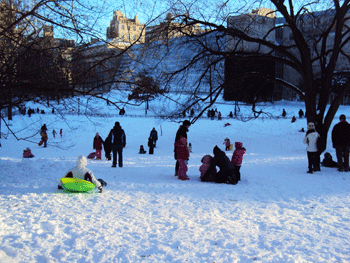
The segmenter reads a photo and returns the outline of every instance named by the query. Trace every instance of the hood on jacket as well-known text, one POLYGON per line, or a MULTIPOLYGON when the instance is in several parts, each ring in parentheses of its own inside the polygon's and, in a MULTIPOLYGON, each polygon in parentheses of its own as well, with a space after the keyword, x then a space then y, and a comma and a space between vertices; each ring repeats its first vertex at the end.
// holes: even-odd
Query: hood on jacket
POLYGON ((213 148, 213 152, 215 156, 219 155, 223 153, 217 145, 213 148))
POLYGON ((77 162, 77 167, 86 167, 87 165, 87 160, 85 156, 79 156, 77 162))
POLYGON ((201 162, 204 164, 210 164, 212 159, 212 156, 208 155, 206 155, 202 158, 201 162))
POLYGON ((114 128, 117 129, 121 128, 120 124, 117 120, 117 122, 115 122, 114 128))
POLYGON ((243 143, 241 142, 235 142, 235 148, 238 149, 243 147, 243 143))

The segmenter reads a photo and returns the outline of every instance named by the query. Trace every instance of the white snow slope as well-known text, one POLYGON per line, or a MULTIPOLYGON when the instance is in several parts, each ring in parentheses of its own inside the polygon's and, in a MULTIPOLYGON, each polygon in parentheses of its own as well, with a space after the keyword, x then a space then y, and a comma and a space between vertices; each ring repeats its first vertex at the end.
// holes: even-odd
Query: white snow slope
MULTIPOLYGON (((66 122, 54 114, 23 116, 15 116, 11 127, 21 139, 37 132, 45 122, 48 127, 48 148, 38 147, 39 134, 30 139, 33 143, 22 140, 18 141, 11 135, 1 140, 0 161, 0 262, 210 262, 350 262, 350 173, 342 173, 333 168, 322 168, 321 172, 307 174, 306 146, 302 142, 304 134, 298 131, 301 127, 306 127, 306 119, 298 119, 296 123, 290 123, 291 116, 296 114, 303 104, 294 102, 281 102, 265 108, 277 117, 284 107, 289 115, 284 119, 259 119, 247 122, 230 119, 221 121, 202 118, 189 128, 188 138, 193 147, 189 162, 188 181, 180 181, 174 175, 173 142, 179 124, 150 117, 130 117, 129 114, 138 110, 126 107, 127 116, 102 117, 66 116, 66 122), (78 156, 92 153, 92 140, 97 131, 105 139, 115 121, 119 121, 127 136, 127 144, 124 150, 124 167, 111 168, 111 162, 106 160, 89 160, 87 167, 92 170, 96 177, 104 179, 108 184, 101 195, 94 190, 89 193, 67 193, 56 188, 59 180, 69 168, 74 167, 78 156), (247 150, 241 170, 242 181, 235 185, 204 183, 199 180, 199 168, 204 154, 212 154, 213 147, 217 145, 224 150, 223 142, 227 136, 232 142, 241 141, 247 150), (153 126, 158 132, 159 138, 154 155, 139 155, 138 150, 142 143, 148 151, 147 139, 153 126), (36 158, 22 159, 22 150, 30 146, 36 158), (52 138, 52 129, 58 130, 63 127, 63 138, 52 138), (233 125, 224 128, 226 121, 233 125), (34 121, 34 125, 26 126, 34 121)), ((229 105, 217 104, 225 117, 233 108, 229 105)), ((349 107, 342 106, 332 126, 336 124, 341 113, 349 115, 349 107)), ((327 150, 335 159, 329 132, 327 150)), ((8 132, 2 122, 2 132, 8 132)), ((233 152, 226 152, 230 159, 233 152)))

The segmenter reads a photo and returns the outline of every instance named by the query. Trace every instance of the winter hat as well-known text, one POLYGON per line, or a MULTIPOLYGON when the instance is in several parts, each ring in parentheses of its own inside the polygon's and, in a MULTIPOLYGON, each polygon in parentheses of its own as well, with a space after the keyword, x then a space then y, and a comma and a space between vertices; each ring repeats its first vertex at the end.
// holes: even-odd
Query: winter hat
POLYGON ((26 151, 30 151, 32 150, 28 147, 27 146, 26 151))
POLYGON ((190 126, 191 125, 190 121, 186 120, 184 122, 183 120, 183 125, 186 126, 190 126))
POLYGON ((85 156, 79 156, 77 162, 77 167, 86 167, 87 165, 87 160, 85 156))
POLYGON ((115 127, 120 127, 120 123, 118 121, 116 122, 115 123, 115 127))
POLYGON ((314 123, 310 122, 309 122, 307 126, 307 129, 310 130, 314 130, 315 128, 315 127, 314 123))
POLYGON ((235 142, 235 148, 238 149, 243 147, 243 143, 241 142, 235 142))
POLYGON ((344 120, 345 121, 346 120, 346 116, 343 114, 341 114, 339 118, 340 120, 344 120))

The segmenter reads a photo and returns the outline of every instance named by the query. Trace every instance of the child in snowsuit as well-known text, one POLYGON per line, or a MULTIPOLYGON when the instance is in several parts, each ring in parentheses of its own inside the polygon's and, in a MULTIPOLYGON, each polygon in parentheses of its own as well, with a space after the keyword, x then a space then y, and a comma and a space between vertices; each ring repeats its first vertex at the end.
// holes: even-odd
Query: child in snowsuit
MULTIPOLYGON (((78 158, 76 167, 73 168, 68 171, 65 175, 65 177, 70 178, 78 178, 89 181, 96 185, 96 186, 100 191, 101 194, 103 190, 100 181, 97 180, 92 172, 92 171, 87 168, 86 169, 87 164, 87 160, 85 156, 79 156, 78 158)), ((59 189, 63 189, 63 188, 60 181, 58 188, 59 189)))
POLYGON ((28 147, 24 150, 23 151, 23 158, 33 158, 34 156, 32 153, 30 148, 28 147))
POLYGON ((47 144, 48 136, 46 132, 47 131, 41 131, 41 141, 39 142, 39 146, 41 146, 43 142, 45 148, 46 146, 47 148, 47 144))
POLYGON ((314 123, 310 122, 307 126, 307 130, 306 135, 303 140, 303 143, 308 144, 307 149, 308 165, 308 169, 307 173, 313 173, 313 171, 320 171, 320 168, 317 163, 318 156, 317 141, 320 136, 317 132, 316 132, 314 123))
POLYGON ((178 179, 183 180, 189 180, 189 179, 186 174, 186 173, 188 169, 186 163, 189 157, 189 151, 187 145, 187 140, 185 137, 181 136, 180 135, 180 139, 175 142, 174 144, 176 148, 176 157, 179 164, 178 177, 178 179))
POLYGON ((96 151, 96 160, 101 160, 102 156, 102 150, 103 146, 102 148, 104 141, 103 143, 103 139, 99 136, 99 133, 96 133, 96 134, 93 141, 93 149, 97 150, 96 151))
POLYGON ((246 150, 243 146, 243 143, 239 142, 235 142, 235 150, 233 153, 231 161, 235 168, 234 173, 238 181, 242 180, 241 179, 241 176, 240 171, 241 165, 243 161, 243 155, 245 154, 246 150))
POLYGON ((149 154, 153 154, 154 152, 154 148, 155 146, 154 141, 152 137, 149 137, 148 141, 149 153, 149 154))
POLYGON ((63 132, 62 128, 61 130, 60 128, 60 136, 62 139, 63 132))
POLYGON ((215 182, 215 178, 217 171, 217 169, 213 170, 211 174, 206 178, 204 178, 204 176, 206 172, 209 168, 212 162, 213 158, 213 157, 209 155, 205 155, 201 160, 202 164, 203 163, 200 167, 199 170, 201 174, 200 179, 204 182, 215 182))
POLYGON ((220 150, 216 145, 213 150, 214 155, 213 159, 209 168, 205 173, 203 177, 202 175, 203 180, 206 180, 209 176, 216 168, 216 166, 218 166, 220 170, 219 171, 216 175, 215 180, 216 183, 227 183, 232 184, 234 185, 238 183, 238 179, 236 177, 234 173, 235 168, 228 157, 226 156, 225 152, 220 150))
POLYGON ((227 138, 225 139, 223 144, 225 145, 225 150, 228 151, 230 146, 230 140, 227 138))
POLYGON ((336 162, 332 159, 332 155, 328 152, 327 151, 324 155, 324 158, 321 164, 325 167, 337 167, 337 162, 336 162))
POLYGON ((52 133, 54 138, 56 137, 54 136, 58 133, 53 129, 52 133))
POLYGON ((144 154, 147 152, 144 150, 144 146, 142 145, 141 145, 140 146, 139 154, 144 154))

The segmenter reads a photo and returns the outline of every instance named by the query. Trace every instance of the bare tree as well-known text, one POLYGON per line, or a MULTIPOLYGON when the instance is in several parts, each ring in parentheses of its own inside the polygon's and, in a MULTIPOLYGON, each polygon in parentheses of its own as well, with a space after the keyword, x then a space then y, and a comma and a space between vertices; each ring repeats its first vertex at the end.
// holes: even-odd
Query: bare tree
MULTIPOLYGON (((169 81, 185 75, 191 69, 201 67, 196 83, 193 81, 193 100, 184 107, 192 107, 194 104, 208 100, 211 96, 200 96, 196 89, 213 66, 220 65, 229 60, 242 65, 253 62, 267 62, 284 69, 284 74, 276 74, 277 70, 266 72, 253 68, 247 69, 230 77, 227 71, 223 81, 209 92, 216 98, 225 91, 230 91, 233 82, 250 78, 258 78, 262 84, 257 89, 252 91, 253 98, 255 93, 271 87, 269 83, 282 86, 292 91, 305 101, 307 121, 312 121, 323 127, 322 137, 325 144, 328 131, 341 102, 349 89, 349 78, 343 78, 343 85, 333 85, 336 80, 335 75, 341 72, 349 72, 350 51, 349 36, 350 1, 297 1, 271 0, 269 1, 245 1, 240 8, 236 2, 224 1, 215 5, 215 9, 203 8, 204 2, 198 1, 189 3, 179 2, 173 3, 173 20, 178 22, 172 24, 172 30, 179 32, 198 47, 191 59, 175 70, 165 72, 169 81), (187 29, 198 25, 203 31, 194 33, 187 29), (270 9, 261 8, 266 4, 270 9), (211 61, 206 64, 202 61, 211 61)), ((208 106, 199 113, 204 113, 208 106)))

